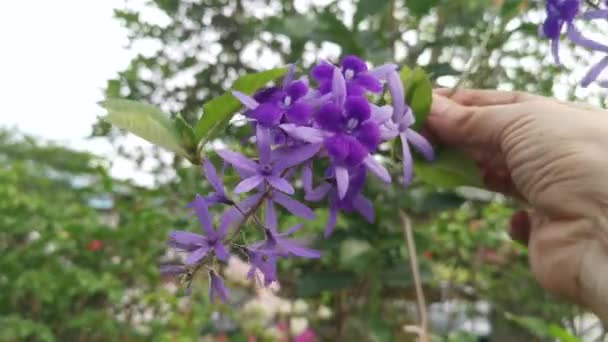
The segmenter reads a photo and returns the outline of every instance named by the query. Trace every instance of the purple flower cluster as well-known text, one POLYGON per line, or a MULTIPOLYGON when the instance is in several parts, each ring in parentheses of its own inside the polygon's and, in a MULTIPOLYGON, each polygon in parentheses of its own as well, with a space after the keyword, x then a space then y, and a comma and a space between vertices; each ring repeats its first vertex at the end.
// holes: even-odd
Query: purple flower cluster
MULTIPOLYGON (((581 81, 581 86, 586 87, 598 79, 601 74, 608 66, 608 43, 599 43, 584 36, 576 26, 574 22, 578 18, 588 21, 597 20, 608 20, 608 0, 604 0, 600 6, 585 12, 581 14, 581 9, 582 5, 580 0, 546 0, 546 10, 547 16, 544 22, 539 28, 540 35, 551 40, 551 50, 556 64, 561 64, 559 53, 559 41, 564 31, 568 40, 577 45, 592 51, 602 53, 606 55, 598 62, 591 67, 588 72, 581 81)), ((608 87, 608 81, 599 81, 600 86, 604 87, 608 87)))
POLYGON ((400 137, 403 153, 403 182, 407 187, 412 177, 412 160, 410 145, 429 161, 433 159, 433 149, 426 139, 410 128, 415 119, 404 99, 404 90, 396 65, 388 64, 370 70, 365 62, 355 56, 345 56, 338 67, 325 61, 316 65, 310 73, 317 87, 311 87, 306 77, 295 79, 295 66, 291 66, 281 85, 260 90, 251 97, 238 91, 232 93, 244 106, 243 114, 253 127, 257 158, 249 158, 240 153, 229 150, 217 150, 219 157, 239 175, 240 180, 232 191, 233 195, 249 193, 239 203, 228 196, 223 184, 223 169, 220 175, 208 160, 203 160, 203 172, 214 191, 204 196, 197 195, 188 206, 196 214, 203 234, 175 230, 169 234, 169 245, 188 254, 183 266, 164 267, 167 273, 208 268, 210 277, 210 296, 227 302, 229 293, 218 273, 210 265, 226 260, 230 250, 238 251, 247 258, 251 266, 248 276, 253 279, 260 273, 266 286, 276 280, 276 261, 288 257, 319 258, 322 254, 289 237, 303 226, 299 224, 282 232, 278 226, 276 205, 297 217, 309 220, 315 217, 314 211, 293 197, 296 171, 301 169, 301 183, 305 200, 311 202, 326 202, 329 209, 329 218, 325 228, 325 237, 332 233, 339 212, 356 212, 371 223, 374 219, 373 204, 361 193, 369 173, 388 184, 392 177, 375 155, 381 143, 400 137), (243 245, 236 244, 236 239, 246 220, 253 221, 263 237, 260 241, 243 245), (209 207, 216 205, 226 205, 215 230, 209 207), (322 179, 315 181, 312 170, 315 164, 326 167, 322 179), (391 105, 376 106, 373 100, 383 101, 385 87, 390 95, 391 105), (264 220, 259 219, 255 214, 263 210, 264 220))

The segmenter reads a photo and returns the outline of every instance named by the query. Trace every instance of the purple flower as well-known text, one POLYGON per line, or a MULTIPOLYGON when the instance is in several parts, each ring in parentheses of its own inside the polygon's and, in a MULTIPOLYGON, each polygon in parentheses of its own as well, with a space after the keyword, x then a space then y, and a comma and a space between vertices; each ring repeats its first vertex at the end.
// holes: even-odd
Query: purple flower
POLYGON ((402 145, 402 149, 404 185, 406 186, 411 182, 413 170, 413 161, 409 146, 410 144, 428 161, 434 160, 434 152, 432 147, 428 141, 421 135, 410 128, 415 120, 411 110, 405 103, 404 98, 404 90, 398 73, 394 72, 389 75, 387 80, 388 88, 392 98, 394 111, 391 120, 387 120, 382 123, 384 129, 383 133, 385 138, 390 139, 399 135, 402 145))
POLYGON ((209 274, 210 283, 209 281, 209 297, 212 303, 216 297, 218 299, 222 302, 227 303, 230 299, 230 294, 228 288, 224 284, 223 279, 214 271, 210 269, 209 274))
MULTIPOLYGON (((281 158, 273 159, 267 139, 258 137, 259 141, 264 143, 258 144, 259 154, 259 163, 249 159, 239 153, 227 150, 222 150, 217 152, 226 162, 243 171, 250 174, 250 175, 238 184, 234 190, 234 193, 241 193, 250 191, 265 182, 273 188, 289 194, 294 194, 294 189, 282 175, 288 168, 295 166, 313 157, 320 150, 320 145, 316 144, 311 144, 300 147, 293 148, 290 154, 283 154, 281 158)), ((261 128, 258 133, 266 134, 267 130, 261 128)))
POLYGON ((213 228, 209 212, 205 201, 201 196, 196 195, 195 200, 190 203, 197 216, 204 235, 183 231, 173 231, 169 233, 169 240, 168 244, 173 247, 189 253, 185 262, 189 266, 197 263, 205 257, 210 251, 214 252, 216 257, 221 260, 226 260, 228 253, 222 241, 226 233, 228 225, 221 225, 217 231, 213 228))
POLYGON ((161 265, 159 268, 160 275, 166 277, 175 277, 185 273, 186 272, 186 268, 181 265, 177 265, 167 264, 165 265, 161 265))
MULTIPOLYGON (((596 80, 605 69, 608 68, 608 56, 602 58, 599 62, 592 66, 586 75, 585 75, 581 81, 581 86, 586 87, 596 80)), ((601 86, 601 81, 600 84, 601 86)))
POLYGON ((273 229, 277 229, 277 221, 275 207, 275 203, 284 208, 292 214, 303 219, 311 220, 315 218, 314 212, 309 208, 300 202, 293 199, 281 192, 275 191, 271 191, 265 202, 266 202, 265 225, 268 228, 273 229))
POLYGON ((257 251, 266 251, 280 257, 296 256, 306 258, 319 258, 321 254, 315 250, 307 248, 300 244, 287 238, 292 234, 302 228, 303 224, 299 224, 290 228, 284 233, 278 233, 275 229, 265 228, 266 240, 262 242, 255 243, 249 247, 257 251))
POLYGON ((285 118, 285 121, 301 125, 307 124, 310 120, 312 109, 311 105, 305 101, 305 97, 308 93, 308 86, 303 80, 293 80, 293 76, 295 69, 295 65, 291 65, 281 88, 277 87, 267 88, 255 94, 253 98, 235 90, 233 94, 248 110, 247 115, 261 125, 267 127, 273 127, 277 125, 285 118))
MULTIPOLYGON (((378 76, 373 72, 369 72, 366 63, 356 56, 350 55, 344 57, 340 63, 341 71, 346 81, 347 95, 362 96, 367 91, 379 94, 382 90, 382 85, 378 76)), ((335 67, 331 64, 326 62, 321 62, 312 69, 311 76, 319 85, 318 89, 323 94, 331 92, 333 87, 333 75, 335 67)))
POLYGON ((323 142, 325 149, 332 160, 340 198, 344 197, 348 189, 349 169, 357 167, 363 163, 370 168, 373 173, 386 182, 390 182, 390 176, 386 170, 371 157, 370 153, 375 150, 381 139, 381 134, 379 126, 372 118, 372 109, 365 98, 357 96, 346 96, 345 80, 340 70, 334 67, 332 84, 334 101, 321 106, 315 114, 315 118, 318 128, 310 127, 297 127, 289 124, 280 126, 292 137, 313 143, 323 142))
POLYGON ((253 278, 256 274, 256 270, 259 270, 262 274, 264 278, 264 286, 268 286, 273 282, 277 280, 276 273, 276 261, 278 256, 274 251, 268 250, 263 250, 249 249, 249 248, 245 250, 251 265, 247 275, 249 279, 253 278))
POLYGON ((550 39, 552 43, 552 53, 556 64, 560 65, 559 50, 559 42, 564 26, 566 26, 569 32, 573 27, 573 21, 578 13, 580 4, 580 0, 546 0, 546 7, 547 17, 540 29, 540 33, 546 38, 550 39))
POLYGON ((601 9, 597 8, 586 12, 582 15, 585 20, 607 19, 608 19, 608 0, 604 0, 604 7, 607 7, 603 9, 601 9))
POLYGON ((374 212, 372 203, 360 193, 366 178, 366 169, 362 167, 351 173, 349 181, 350 185, 346 194, 343 198, 340 198, 336 186, 326 181, 314 189, 308 181, 308 176, 306 176, 306 182, 305 186, 306 192, 306 200, 313 202, 319 201, 326 197, 328 198, 329 206, 329 216, 324 231, 324 236, 327 237, 332 233, 335 227, 338 212, 340 211, 349 213, 356 212, 362 216, 370 223, 374 223, 374 212))
POLYGON ((222 177, 223 177, 223 168, 219 178, 216 171, 212 163, 208 159, 204 159, 202 167, 204 176, 214 190, 203 198, 208 205, 221 204, 227 204, 229 205, 233 203, 226 195, 222 181, 220 177, 222 177))

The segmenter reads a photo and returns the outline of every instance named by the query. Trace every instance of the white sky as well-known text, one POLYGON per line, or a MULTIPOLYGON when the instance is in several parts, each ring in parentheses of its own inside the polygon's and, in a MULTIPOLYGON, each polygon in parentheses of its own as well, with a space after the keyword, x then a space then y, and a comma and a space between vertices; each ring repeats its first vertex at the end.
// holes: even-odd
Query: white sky
MULTIPOLYGON (((123 7, 124 0, 20 0, 16 1, 0 1, 0 113, 0 126, 16 127, 21 131, 81 150, 85 150, 112 157, 110 144, 103 139, 86 140, 97 117, 105 112, 95 104, 102 99, 105 82, 127 66, 134 53, 126 50, 127 32, 113 16, 113 9, 123 7)), ((132 166, 124 161, 114 160, 112 172, 115 176, 134 177, 132 166)))

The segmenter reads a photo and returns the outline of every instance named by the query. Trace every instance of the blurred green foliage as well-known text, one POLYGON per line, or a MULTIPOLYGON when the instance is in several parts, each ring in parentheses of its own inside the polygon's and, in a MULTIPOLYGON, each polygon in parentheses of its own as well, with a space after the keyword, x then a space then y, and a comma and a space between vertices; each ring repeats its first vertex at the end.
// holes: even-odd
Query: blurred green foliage
MULTIPOLYGON (((412 219, 433 334, 438 341, 477 341, 481 338, 462 329, 467 319, 481 318, 492 327, 484 338, 494 341, 574 340, 576 334, 584 340, 583 330, 575 321, 582 311, 549 297, 534 283, 527 266, 525 248, 510 241, 504 232, 514 205, 500 196, 454 185, 473 184, 472 168, 455 168, 448 154, 440 154, 439 168, 416 168, 420 176, 407 191, 396 184, 390 187, 371 181, 364 190, 375 206, 376 222, 373 226, 356 216, 340 216, 336 233, 326 240, 316 239, 313 244, 326 251, 320 261, 286 260, 280 264, 281 297, 290 299, 303 298, 311 308, 328 306, 332 317, 321 321, 307 311, 288 310, 264 321, 244 310, 252 290, 231 284, 238 301, 234 306, 212 306, 206 301, 206 279, 196 279, 192 295, 188 297, 158 277, 157 264, 171 260, 165 251, 166 232, 171 229, 196 229, 182 207, 197 192, 207 192, 199 170, 177 155, 169 162, 156 151, 125 152, 120 132, 99 121, 92 135, 112 139, 118 152, 142 164, 150 158, 160 163, 155 172, 174 170, 174 176, 149 189, 113 179, 107 175, 107 161, 3 131, 0 140, 0 340, 68 341, 197 340, 200 335, 230 332, 229 340, 240 341, 254 335, 260 340, 273 340, 268 331, 272 324, 305 317, 321 341, 413 341, 413 335, 405 333, 402 326, 415 323, 413 287, 398 210, 405 210, 412 219), (438 188, 422 182, 436 183, 454 175, 461 177, 460 183, 447 182, 438 188)), ((376 0, 307 2, 280 0, 210 0, 200 1, 148 0, 145 11, 136 7, 116 10, 116 16, 128 30, 131 40, 159 43, 157 52, 138 56, 106 86, 106 96, 148 102, 175 116, 178 139, 192 139, 190 128, 201 138, 197 125, 204 103, 223 94, 239 75, 260 70, 262 62, 277 67, 298 60, 306 71, 320 54, 337 49, 340 54, 356 53, 376 64, 390 61, 411 67, 420 66, 431 75, 431 82, 456 82, 474 52, 480 55, 465 84, 479 87, 517 89, 550 95, 558 70, 545 66, 546 44, 538 41, 532 16, 540 1, 498 0, 376 0), (488 48, 479 50, 484 35, 490 34, 488 48), (151 12, 164 19, 157 23, 148 19, 151 12)), ((243 125, 228 125, 217 138, 231 147, 245 149, 240 140, 249 133, 243 125)), ((316 220, 306 223, 307 235, 320 235, 328 211, 318 205, 316 220)), ((290 226, 295 218, 282 214, 281 225, 290 226)), ((399 174, 396 162, 388 165, 394 175, 399 174)))

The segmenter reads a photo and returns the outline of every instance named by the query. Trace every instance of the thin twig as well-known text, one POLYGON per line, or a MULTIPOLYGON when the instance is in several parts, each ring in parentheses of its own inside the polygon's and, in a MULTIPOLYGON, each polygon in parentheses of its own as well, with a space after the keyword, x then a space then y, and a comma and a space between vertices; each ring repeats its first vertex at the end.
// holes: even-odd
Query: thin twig
POLYGON ((399 212, 401 219, 404 233, 404 237, 406 241, 410 265, 415 287, 417 308, 418 320, 418 326, 405 327, 409 331, 418 334, 420 342, 428 342, 428 325, 426 303, 422 286, 418 265, 417 254, 409 217, 402 211, 399 212))
POLYGON ((492 18, 485 33, 483 37, 480 45, 476 52, 471 57, 467 62, 465 69, 460 77, 457 82, 451 90, 448 96, 451 98, 456 92, 468 79, 471 74, 479 63, 484 54, 487 52, 487 47, 492 36, 496 23, 497 15, 502 7, 502 1, 496 6, 494 7, 494 11, 491 11, 490 14, 492 18))

